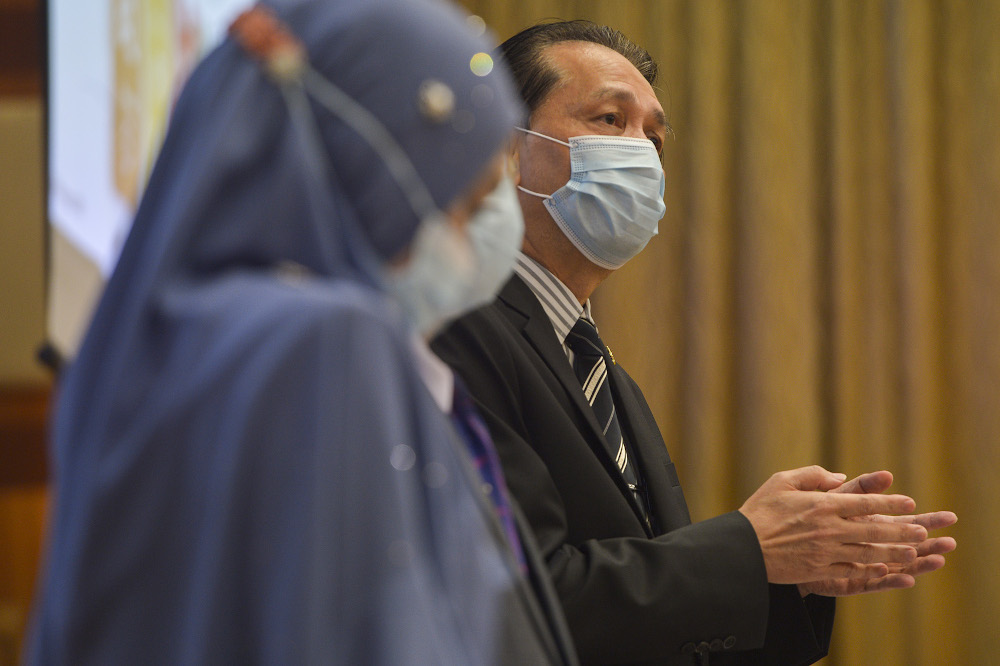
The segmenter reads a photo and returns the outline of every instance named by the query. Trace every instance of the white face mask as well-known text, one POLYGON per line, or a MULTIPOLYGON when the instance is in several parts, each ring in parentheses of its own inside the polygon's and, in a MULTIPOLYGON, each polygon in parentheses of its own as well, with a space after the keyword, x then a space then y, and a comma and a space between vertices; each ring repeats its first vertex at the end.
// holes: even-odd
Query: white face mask
POLYGON ((478 270, 470 288, 469 299, 470 309, 492 302, 497 292, 511 275, 518 253, 521 248, 524 234, 524 220, 513 181, 505 173, 495 189, 487 195, 467 226, 467 231, 477 260, 478 270))
POLYGON ((647 139, 599 135, 571 137, 567 143, 528 129, 516 129, 569 147, 571 177, 569 182, 550 196, 519 187, 522 192, 544 199, 544 205, 562 231, 584 256, 602 268, 617 269, 641 251, 658 231, 658 223, 665 213, 664 195, 665 179, 659 157, 653 144, 647 139))
POLYGON ((422 221, 410 246, 410 258, 404 266, 390 269, 387 281, 388 291, 395 297, 420 333, 429 338, 451 320, 467 311, 490 302, 511 273, 523 238, 523 219, 512 182, 505 176, 472 217, 464 232, 456 228, 442 216, 433 216, 422 221))

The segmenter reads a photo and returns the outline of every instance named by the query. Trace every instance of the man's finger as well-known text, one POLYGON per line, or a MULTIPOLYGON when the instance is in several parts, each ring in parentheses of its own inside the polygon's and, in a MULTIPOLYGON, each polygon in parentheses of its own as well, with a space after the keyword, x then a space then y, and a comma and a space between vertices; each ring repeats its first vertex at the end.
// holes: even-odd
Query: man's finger
POLYGON ((892 515, 885 515, 875 514, 855 517, 854 520, 863 520, 871 522, 886 522, 918 524, 928 529, 938 529, 950 526, 957 522, 957 516, 953 512, 947 511, 939 511, 924 514, 892 515))
POLYGON ((852 494, 827 494, 827 500, 835 503, 837 513, 842 517, 846 518, 879 514, 888 515, 911 514, 916 507, 914 499, 901 495, 852 494))
POLYGON ((846 562, 853 562, 867 565, 879 563, 906 565, 913 563, 918 557, 917 549, 911 546, 892 544, 860 543, 845 543, 833 550, 830 555, 846 562))
POLYGON ((863 474, 848 481, 829 492, 864 494, 872 493, 877 494, 885 492, 891 485, 893 481, 893 475, 889 472, 885 470, 881 471, 863 474))
POLYGON ((921 525, 928 529, 937 529, 947 527, 953 525, 957 522, 957 515, 949 511, 939 511, 927 513, 905 516, 893 516, 892 518, 898 522, 910 522, 921 525))
POLYGON ((895 564, 889 565, 890 574, 903 574, 916 576, 935 571, 942 568, 946 563, 946 558, 942 555, 935 554, 921 557, 911 563, 905 565, 895 564))
POLYGON ((908 574, 898 573, 891 573, 877 578, 838 578, 800 585, 805 592, 827 596, 845 596, 884 591, 894 589, 902 589, 912 587, 915 583, 914 578, 908 574))
POLYGON ((828 578, 833 579, 837 578, 856 579, 862 580, 880 578, 890 573, 890 567, 884 563, 864 564, 856 562, 838 562, 832 564, 827 567, 828 578))
POLYGON ((915 576, 935 571, 945 566, 946 560, 943 555, 929 555, 920 558, 912 564, 904 568, 904 573, 915 576))
POLYGON ((916 582, 912 575, 900 573, 891 573, 881 578, 865 581, 865 593, 877 592, 895 589, 906 589, 914 586, 916 582))
POLYGON ((915 545, 926 541, 928 537, 926 528, 920 525, 908 523, 849 521, 845 521, 841 539, 843 543, 855 544, 859 543, 878 544, 910 544, 915 545))
POLYGON ((917 546, 918 556, 935 555, 943 555, 955 550, 957 545, 955 539, 948 537, 938 537, 934 538, 930 538, 917 546))

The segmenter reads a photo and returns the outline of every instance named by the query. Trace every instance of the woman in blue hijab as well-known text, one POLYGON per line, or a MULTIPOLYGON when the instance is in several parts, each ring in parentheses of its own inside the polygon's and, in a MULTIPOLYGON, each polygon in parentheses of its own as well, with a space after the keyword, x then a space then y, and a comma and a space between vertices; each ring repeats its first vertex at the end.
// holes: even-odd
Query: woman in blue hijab
MULTIPOLYGON (((181 96, 133 227, 77 358, 62 379, 53 427, 55 486, 53 521, 28 660, 35 664, 454 664, 549 663, 567 659, 525 577, 525 553, 512 530, 501 477, 488 489, 448 415, 453 392, 450 372, 432 357, 415 331, 428 335, 446 319, 488 298, 508 272, 519 240, 518 209, 496 158, 520 112, 504 71, 490 67, 487 44, 469 32, 463 16, 444 4, 418 0, 289 1, 254 9, 237 21, 230 37, 196 69, 181 96)), ((491 470, 488 446, 478 463, 491 470)))

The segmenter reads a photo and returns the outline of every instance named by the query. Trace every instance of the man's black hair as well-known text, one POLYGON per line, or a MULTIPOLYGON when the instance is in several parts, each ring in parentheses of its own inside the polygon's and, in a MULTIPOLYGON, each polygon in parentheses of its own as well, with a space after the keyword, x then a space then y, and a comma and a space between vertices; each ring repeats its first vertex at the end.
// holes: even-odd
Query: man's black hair
POLYGON ((620 31, 585 20, 575 20, 539 24, 528 28, 507 39, 499 48, 502 57, 510 68, 522 98, 531 114, 558 82, 560 75, 544 55, 545 49, 554 44, 567 41, 579 41, 595 43, 613 50, 631 62, 650 85, 654 85, 657 75, 657 65, 648 52, 630 40, 620 31))

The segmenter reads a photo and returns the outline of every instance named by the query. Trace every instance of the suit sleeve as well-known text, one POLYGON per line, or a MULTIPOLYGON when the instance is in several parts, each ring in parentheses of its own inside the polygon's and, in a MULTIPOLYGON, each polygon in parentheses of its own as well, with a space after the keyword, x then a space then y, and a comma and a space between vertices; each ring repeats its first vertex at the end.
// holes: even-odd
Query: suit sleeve
POLYGON ((572 448, 557 440, 579 438, 579 432, 554 401, 539 419, 530 414, 544 408, 553 391, 538 383, 539 372, 516 342, 509 323, 490 307, 459 320, 434 342, 434 350, 464 378, 490 427, 511 490, 525 512, 545 558, 582 662, 597 663, 689 662, 685 655, 701 645, 736 658, 738 651, 756 651, 733 663, 811 663, 826 650, 814 636, 811 616, 801 599, 792 599, 783 588, 768 585, 761 551, 753 528, 741 513, 735 512, 679 528, 650 540, 640 529, 632 534, 601 525, 599 518, 584 530, 567 506, 579 500, 572 487, 598 487, 602 480, 566 478, 569 461, 553 465, 553 450, 563 455, 572 448), (795 654, 768 654, 764 638, 782 640, 782 625, 790 622, 806 636, 788 649, 795 654))

